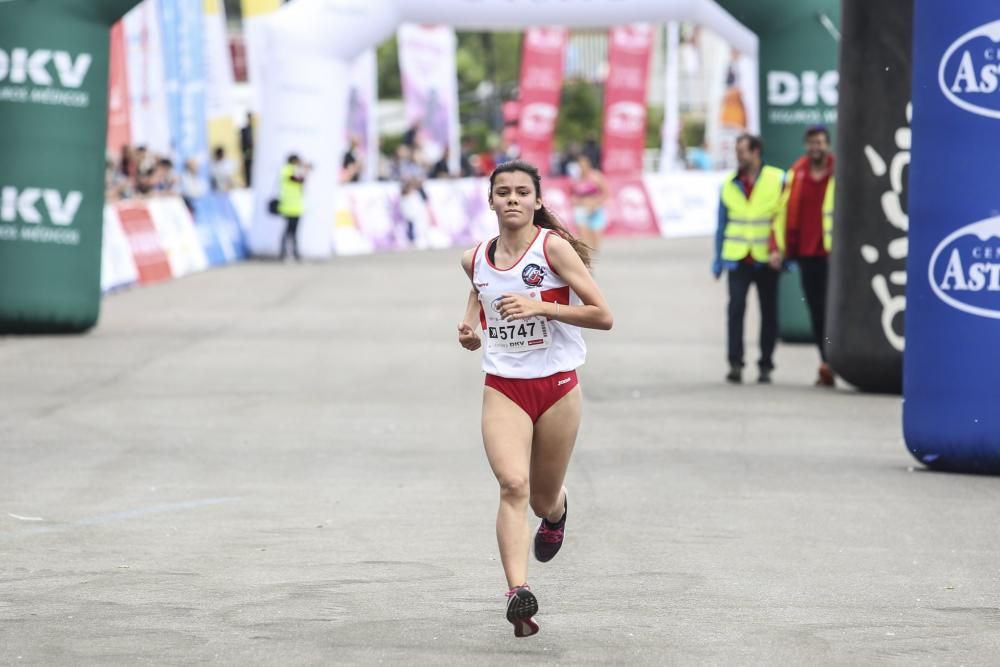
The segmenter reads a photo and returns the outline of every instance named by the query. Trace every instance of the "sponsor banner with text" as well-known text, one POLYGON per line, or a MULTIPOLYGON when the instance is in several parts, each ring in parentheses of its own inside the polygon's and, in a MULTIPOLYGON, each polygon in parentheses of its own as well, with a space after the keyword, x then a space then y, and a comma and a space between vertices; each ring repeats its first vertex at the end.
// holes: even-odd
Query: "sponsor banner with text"
POLYGON ((453 28, 446 26, 402 25, 397 32, 399 59, 407 123, 416 128, 420 146, 425 160, 434 163, 448 151, 450 169, 457 173, 459 156, 458 86, 455 55, 456 47, 456 36, 453 28))
POLYGON ((520 149, 521 158, 539 167, 542 174, 548 173, 556 124, 558 117, 563 78, 565 54, 568 42, 568 30, 561 28, 529 28, 524 34, 519 89, 519 118, 517 142, 520 149))
POLYGON ((718 171, 676 171, 671 173, 645 174, 643 179, 657 218, 661 235, 665 237, 713 236, 716 231, 720 192, 728 172, 718 171))
POLYGON ((181 198, 171 197, 148 200, 146 204, 163 248, 167 255, 173 276, 177 277, 204 270, 208 265, 208 260, 189 211, 181 198))
POLYGON ((127 286, 136 283, 139 279, 139 274, 132 248, 130 244, 119 217, 117 208, 113 205, 108 205, 104 207, 101 273, 101 287, 104 292, 127 286))
POLYGON ((145 0, 122 18, 124 33, 128 84, 131 144, 138 146, 146 146, 151 152, 163 155, 170 155, 172 148, 166 90, 163 84, 165 77, 163 53, 159 16, 158 0, 145 0))
POLYGON ((144 202, 138 201, 121 202, 115 206, 118 218, 130 247, 137 270, 139 284, 147 284, 167 280, 173 277, 168 257, 162 245, 148 208, 144 202))
POLYGON ((112 27, 110 39, 108 101, 108 122, 107 145, 109 151, 116 155, 120 154, 122 147, 131 143, 131 137, 128 82, 126 64, 126 51, 123 21, 119 21, 112 27))
POLYGON ((654 36, 653 28, 645 23, 613 27, 609 33, 609 70, 605 86, 605 99, 603 127, 603 154, 601 167, 606 174, 641 174, 646 137, 648 74, 654 36))

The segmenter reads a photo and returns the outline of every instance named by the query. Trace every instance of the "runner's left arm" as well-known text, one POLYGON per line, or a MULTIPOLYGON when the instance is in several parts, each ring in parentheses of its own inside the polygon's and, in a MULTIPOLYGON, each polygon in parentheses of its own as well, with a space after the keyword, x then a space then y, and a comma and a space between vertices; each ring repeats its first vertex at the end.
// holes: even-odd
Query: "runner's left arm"
POLYGON ((509 320, 538 316, 585 328, 609 330, 613 327, 613 315, 597 284, 589 271, 568 241, 552 233, 548 241, 547 251, 550 266, 572 289, 580 298, 582 305, 570 305, 536 301, 521 295, 513 294, 504 295, 500 305, 500 314, 509 320))

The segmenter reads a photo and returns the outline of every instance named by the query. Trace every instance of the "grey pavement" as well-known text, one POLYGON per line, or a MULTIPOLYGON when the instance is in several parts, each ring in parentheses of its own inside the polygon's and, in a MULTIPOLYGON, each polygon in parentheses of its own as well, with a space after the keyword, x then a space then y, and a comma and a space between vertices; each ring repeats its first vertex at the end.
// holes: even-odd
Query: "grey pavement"
POLYGON ((809 346, 779 346, 774 386, 724 384, 724 289, 710 278, 707 239, 610 242, 596 272, 617 317, 612 332, 587 332, 590 359, 581 372, 586 415, 568 481, 573 500, 566 545, 555 561, 531 565, 529 580, 541 603, 539 636, 516 640, 503 616, 505 587, 493 535, 497 489, 483 455, 478 426, 482 379, 477 355, 460 349, 454 337, 466 293, 457 250, 344 258, 321 264, 248 263, 106 297, 100 327, 85 337, 0 338, 0 663, 13 665, 144 664, 510 664, 735 665, 998 664, 1000 658, 998 479, 925 472, 909 457, 900 438, 900 398, 812 388, 817 353, 809 346))

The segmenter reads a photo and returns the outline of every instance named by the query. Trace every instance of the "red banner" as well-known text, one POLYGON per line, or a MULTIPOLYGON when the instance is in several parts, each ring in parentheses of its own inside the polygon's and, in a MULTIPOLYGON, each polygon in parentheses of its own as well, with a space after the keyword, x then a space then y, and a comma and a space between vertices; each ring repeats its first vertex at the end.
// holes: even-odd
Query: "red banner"
MULTIPOLYGON (((608 197, 605 207, 608 220, 608 226, 605 231, 606 236, 659 236, 660 232, 656 212, 641 175, 631 176, 613 176, 606 178, 608 197)), ((568 178, 554 178, 545 180, 543 191, 543 198, 546 205, 574 235, 578 235, 578 226, 575 220, 571 197, 572 180, 568 178)))
POLYGON ((644 23, 612 28, 609 33, 609 69, 605 87, 605 95, 602 170, 607 174, 638 174, 642 172, 646 134, 648 74, 654 34, 652 28, 644 23))
POLYGON ((561 28, 531 28, 525 31, 519 89, 519 105, 520 115, 518 131, 518 142, 521 158, 537 166, 543 175, 548 174, 562 87, 565 54, 568 41, 568 30, 561 28))
POLYGON ((172 273, 167 255, 164 250, 148 209, 143 202, 124 202, 117 205, 117 209, 122 228, 129 242, 138 272, 140 284, 156 282, 172 278, 172 273))
POLYGON ((122 147, 131 143, 128 79, 126 68, 126 49, 123 23, 119 21, 113 25, 110 35, 108 124, 107 147, 114 155, 119 155, 122 147))

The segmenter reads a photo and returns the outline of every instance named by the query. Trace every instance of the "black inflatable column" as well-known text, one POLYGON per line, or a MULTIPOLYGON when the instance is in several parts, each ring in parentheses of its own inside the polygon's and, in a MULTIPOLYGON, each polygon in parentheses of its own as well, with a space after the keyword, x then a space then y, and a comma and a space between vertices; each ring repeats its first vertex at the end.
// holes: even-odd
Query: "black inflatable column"
POLYGON ((909 126, 911 90, 911 60, 913 0, 844 0, 842 6, 842 33, 836 179, 835 219, 827 312, 827 354, 836 373, 863 391, 900 393, 902 386, 903 316, 906 304, 905 298, 908 220, 906 194, 911 137, 909 126))

